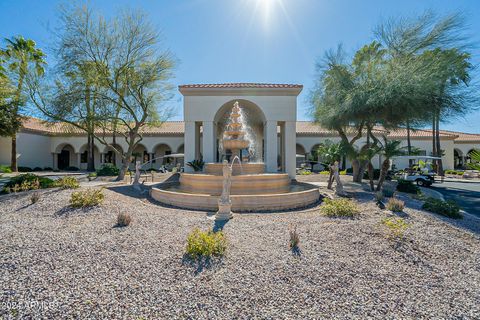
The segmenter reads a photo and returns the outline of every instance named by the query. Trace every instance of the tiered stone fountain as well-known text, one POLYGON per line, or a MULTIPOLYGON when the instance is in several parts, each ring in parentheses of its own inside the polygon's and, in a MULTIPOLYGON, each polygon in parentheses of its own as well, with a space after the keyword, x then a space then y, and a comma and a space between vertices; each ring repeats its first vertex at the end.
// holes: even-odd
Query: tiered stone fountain
POLYGON ((227 198, 224 181, 226 166, 230 173, 228 187, 228 210, 232 208, 234 212, 284 210, 305 207, 319 201, 319 192, 318 187, 309 184, 292 183, 287 173, 265 173, 265 163, 240 162, 240 155, 241 151, 248 148, 251 143, 246 137, 246 123, 242 122, 241 107, 235 102, 224 130, 222 144, 224 153, 230 149, 232 163, 205 163, 204 173, 180 173, 179 183, 164 183, 152 188, 151 193, 153 198, 163 203, 185 208, 216 211, 220 209, 225 213, 224 217, 227 218, 227 208, 221 202, 226 204, 227 198))

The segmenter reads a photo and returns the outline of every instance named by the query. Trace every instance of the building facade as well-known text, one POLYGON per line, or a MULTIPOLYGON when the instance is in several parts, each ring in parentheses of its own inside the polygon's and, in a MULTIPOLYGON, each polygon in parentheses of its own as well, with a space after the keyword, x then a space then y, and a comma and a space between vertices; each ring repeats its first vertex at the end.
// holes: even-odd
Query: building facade
MULTIPOLYGON (((203 158, 205 162, 217 162, 222 160, 222 153, 220 143, 222 130, 225 125, 225 115, 237 100, 245 112, 245 116, 253 134, 253 161, 265 162, 267 172, 287 172, 292 178, 298 166, 313 153, 319 144, 327 140, 336 141, 340 139, 336 133, 322 128, 313 122, 297 121, 296 116, 297 95, 302 91, 302 85, 276 84, 240 84, 189 85, 180 86, 179 90, 184 96, 184 121, 168 121, 157 127, 146 126, 142 132, 143 138, 134 152, 135 158, 143 162, 152 161, 145 167, 158 169, 163 166, 167 167, 175 165, 178 160, 163 156, 171 154, 184 154, 185 161, 203 158)), ((57 169, 61 170, 70 167, 87 168, 87 138, 84 132, 61 123, 48 123, 36 118, 28 118, 17 136, 17 154, 19 166, 57 169)), ((444 152, 443 161, 445 169, 463 168, 470 160, 469 153, 475 149, 480 149, 480 134, 472 134, 448 131, 441 131, 441 147, 444 152)), ((112 163, 120 167, 121 158, 109 147, 96 142, 94 155, 96 169, 105 163, 112 163)), ((425 155, 432 155, 432 137, 431 130, 417 130, 410 133, 412 146, 418 148, 425 155)), ((11 155, 11 138, 0 137, 0 164, 9 164, 11 155)), ((407 145, 406 130, 387 131, 377 127, 375 134, 379 136, 384 135, 390 139, 401 140, 403 145, 407 145)), ((123 138, 110 135, 105 138, 121 150, 126 150, 127 146, 123 138)), ((408 167, 408 163, 404 160, 395 164, 398 168, 408 167)), ((376 157, 373 161, 374 166, 379 168, 382 159, 376 157)), ((359 147, 365 143, 365 139, 356 142, 359 147)), ((349 161, 345 161, 344 167, 350 167, 349 161)))

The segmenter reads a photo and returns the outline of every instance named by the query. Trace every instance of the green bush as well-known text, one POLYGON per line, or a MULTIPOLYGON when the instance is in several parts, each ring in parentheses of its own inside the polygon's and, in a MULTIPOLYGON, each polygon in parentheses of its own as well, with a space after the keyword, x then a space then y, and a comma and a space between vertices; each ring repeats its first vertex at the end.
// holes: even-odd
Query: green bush
POLYGON ((42 171, 44 170, 40 167, 36 167, 32 169, 34 170, 32 171, 37 172, 42 171))
POLYGON ((359 213, 358 205, 353 201, 349 199, 345 198, 340 198, 332 199, 326 198, 323 205, 319 208, 324 215, 332 217, 353 217, 359 213))
POLYGON ((299 171, 299 175, 310 175, 313 173, 309 170, 307 169, 303 169, 299 171))
POLYGON ((58 187, 65 189, 74 189, 79 188, 79 184, 77 179, 73 177, 70 177, 66 176, 59 179, 55 182, 55 186, 58 187))
POLYGON ((395 190, 394 188, 388 185, 383 185, 382 190, 382 192, 385 197, 389 197, 389 198, 394 196, 395 190))
POLYGON ((324 171, 320 171, 319 174, 325 175, 329 175, 331 173, 329 171, 325 170, 324 171))
POLYGON ((347 170, 343 170, 338 172, 340 173, 338 174, 343 175, 347 175, 347 170))
POLYGON ((0 172, 5 173, 11 173, 12 171, 10 167, 11 166, 4 165, 0 165, 0 172))
POLYGON ((406 180, 402 179, 399 179, 397 182, 397 190, 401 192, 409 193, 414 194, 418 194, 420 191, 419 187, 416 185, 411 181, 406 180))
POLYGON ((120 170, 115 165, 111 164, 105 164, 101 166, 101 168, 96 171, 98 177, 99 176, 115 176, 119 175, 120 170))
POLYGON ((18 172, 32 172, 32 168, 24 166, 18 166, 18 172))
POLYGON ((55 187, 55 181, 46 177, 40 177, 36 175, 31 173, 23 174, 11 178, 4 186, 3 192, 9 192, 13 191, 14 192, 30 190, 38 189, 42 189, 55 187))
POLYGON ((391 211, 396 212, 401 212, 403 211, 405 206, 404 202, 398 199, 394 198, 390 198, 388 202, 387 203, 386 208, 391 211))
POLYGON ((43 170, 46 171, 51 171, 54 170, 50 167, 44 167, 43 170))
POLYGON ((192 259, 209 258, 213 256, 223 256, 226 249, 227 245, 226 239, 222 231, 215 232, 209 231, 202 231, 196 228, 187 236, 186 255, 192 259))
POLYGON ((70 205, 75 208, 84 208, 93 207, 98 205, 102 203, 104 199, 103 189, 87 189, 81 191, 73 192, 70 201, 70 205))
POLYGON ((79 171, 79 168, 74 166, 69 166, 65 168, 64 171, 79 171))
POLYGON ((447 201, 444 201, 430 197, 426 199, 425 203, 423 204, 422 209, 442 215, 450 218, 457 219, 462 219, 463 215, 460 212, 460 208, 456 202, 451 200, 447 201))
POLYGON ((410 226, 410 224, 406 222, 403 218, 396 218, 392 217, 390 218, 386 218, 382 220, 382 224, 386 226, 388 229, 388 233, 387 237, 390 238, 394 238, 399 239, 404 237, 404 233, 410 226))

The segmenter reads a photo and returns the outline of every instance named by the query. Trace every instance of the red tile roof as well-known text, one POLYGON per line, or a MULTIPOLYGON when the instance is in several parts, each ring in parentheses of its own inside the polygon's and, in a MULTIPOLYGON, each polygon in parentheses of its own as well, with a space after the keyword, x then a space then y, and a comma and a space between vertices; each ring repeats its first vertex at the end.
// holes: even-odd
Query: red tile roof
POLYGON ((281 88, 303 88, 303 85, 297 84, 283 84, 261 83, 221 83, 219 84, 188 84, 179 86, 180 89, 187 88, 274 88, 272 89, 281 88))
MULTIPOLYGON (((32 132, 49 135, 81 135, 85 132, 69 124, 58 122, 49 122, 36 118, 29 117, 24 120, 23 127, 23 131, 32 132)), ((147 135, 183 135, 185 126, 183 121, 167 121, 158 126, 145 126, 141 131, 147 135)), ((319 125, 313 122, 307 121, 297 121, 296 128, 297 134, 302 135, 331 136, 336 136, 337 132, 323 128, 319 125)), ((453 140, 466 143, 471 142, 480 142, 480 134, 475 134, 441 130, 440 134, 443 139, 453 140)), ((407 135, 406 129, 399 129, 387 131, 380 127, 376 127, 373 132, 380 135, 387 133, 387 137, 393 139, 405 139, 407 135)), ((419 129, 417 130, 412 130, 410 134, 413 139, 426 139, 432 137, 432 130, 419 129)))

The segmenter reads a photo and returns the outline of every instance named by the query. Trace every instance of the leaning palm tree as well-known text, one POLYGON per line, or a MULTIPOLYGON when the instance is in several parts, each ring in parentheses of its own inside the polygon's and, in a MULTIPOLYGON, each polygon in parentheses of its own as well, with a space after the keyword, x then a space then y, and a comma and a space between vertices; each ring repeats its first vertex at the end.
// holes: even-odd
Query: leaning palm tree
POLYGON ((29 39, 25 39, 21 36, 18 36, 11 39, 5 39, 7 45, 6 49, 2 50, 2 54, 6 57, 11 81, 12 83, 16 83, 15 102, 11 112, 16 125, 14 125, 11 132, 10 131, 12 141, 11 154, 11 167, 12 171, 17 172, 16 135, 21 125, 20 107, 22 104, 22 95, 24 88, 24 83, 31 66, 36 74, 41 75, 44 73, 45 58, 46 56, 41 49, 37 48, 35 42, 29 39))
POLYGON ((338 170, 338 164, 345 153, 342 143, 335 143, 329 140, 327 140, 319 146, 316 152, 320 158, 321 162, 324 167, 328 168, 330 173, 327 188, 332 190, 332 185, 334 180, 336 181, 336 185, 337 193, 343 193, 343 186, 339 177, 338 170))
POLYGON ((389 169, 390 167, 390 162, 391 158, 404 154, 404 149, 401 145, 401 141, 397 140, 389 140, 384 136, 383 138, 384 142, 380 154, 384 157, 376 190, 380 191, 382 187, 389 169))

